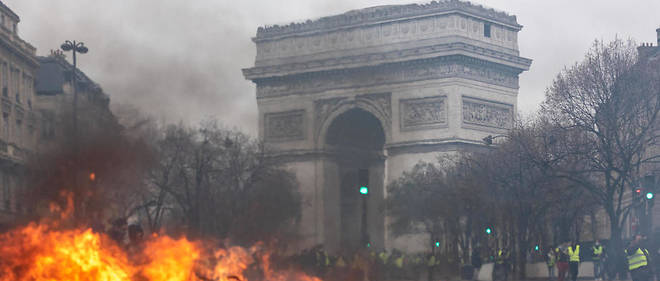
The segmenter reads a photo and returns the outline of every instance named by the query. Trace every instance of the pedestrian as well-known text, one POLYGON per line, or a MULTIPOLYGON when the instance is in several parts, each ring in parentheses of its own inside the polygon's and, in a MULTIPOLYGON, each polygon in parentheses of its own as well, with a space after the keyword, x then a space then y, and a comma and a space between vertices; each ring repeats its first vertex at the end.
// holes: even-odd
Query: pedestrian
POLYGON ((648 250, 644 248, 641 244, 642 237, 639 234, 628 246, 625 250, 626 256, 628 263, 628 270, 630 271, 631 277, 633 281, 648 281, 652 275, 652 272, 649 265, 651 261, 649 258, 648 250))
POLYGON ((126 245, 126 252, 129 258, 136 264, 142 264, 148 261, 146 256, 141 253, 144 249, 144 233, 142 227, 138 224, 132 224, 128 226, 128 235, 129 241, 126 245))
POLYGON ((480 249, 476 247, 475 248, 472 253, 471 261, 473 268, 474 272, 473 273, 473 280, 478 280, 478 276, 480 269, 482 265, 482 260, 480 254, 480 249))
POLYGON ((504 249, 499 249, 496 254, 495 262, 493 272, 493 280, 507 280, 508 278, 508 260, 509 252, 504 249))
POLYGON ((548 269, 548 279, 553 281, 554 277, 554 273, 555 265, 557 261, 557 258, 555 252, 552 247, 550 247, 546 255, 546 262, 548 269))
POLYGON ((566 277, 568 269, 569 255, 568 257, 567 251, 566 242, 555 249, 555 253, 557 257, 557 259, 558 281, 564 281, 566 277))
POLYGON ((578 272, 580 260, 580 255, 579 257, 580 249, 580 245, 576 242, 578 241, 574 241, 572 245, 568 247, 569 263, 569 269, 571 280, 572 281, 576 281, 578 276, 578 272))
POLYGON ((378 254, 378 271, 381 275, 384 280, 388 280, 390 276, 389 274, 390 272, 389 268, 390 264, 389 262, 390 258, 390 255, 385 248, 378 254))
POLYGON ((111 226, 109 230, 107 232, 109 237, 117 243, 117 245, 122 246, 124 245, 125 236, 127 229, 127 220, 124 218, 118 218, 112 221, 111 222, 111 226))
POLYGON ((601 281, 602 279, 602 264, 603 246, 601 245, 599 240, 596 240, 594 245, 592 248, 592 259, 594 267, 594 279, 597 281, 601 281))
POLYGON ((132 224, 128 226, 128 232, 129 242, 128 247, 131 248, 140 249, 143 243, 144 239, 144 232, 142 228, 139 224, 132 224))

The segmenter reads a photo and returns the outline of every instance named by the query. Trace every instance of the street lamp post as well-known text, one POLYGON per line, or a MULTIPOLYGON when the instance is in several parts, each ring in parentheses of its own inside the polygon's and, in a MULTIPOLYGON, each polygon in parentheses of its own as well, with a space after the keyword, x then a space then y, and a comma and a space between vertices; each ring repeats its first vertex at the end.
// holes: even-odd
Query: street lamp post
MULTIPOLYGON (((78 170, 79 166, 78 147, 78 130, 77 107, 78 98, 77 87, 77 53, 84 54, 88 52, 88 49, 83 42, 79 42, 66 40, 61 46, 62 51, 72 51, 73 65, 73 69, 71 75, 71 80, 73 97, 72 110, 72 132, 74 152, 73 182, 74 196, 74 204, 81 204, 77 206, 82 206, 82 202, 80 202, 79 198, 75 198, 77 196, 78 182, 78 170)), ((81 210, 76 210, 74 214, 74 219, 79 217, 75 215, 81 210)))
MULTIPOLYGON (((88 52, 88 48, 84 44, 83 42, 79 42, 66 40, 61 46, 62 51, 72 51, 73 64, 73 68, 71 80, 72 81, 73 103, 72 113, 73 117, 73 132, 74 142, 77 141, 77 99, 78 101, 77 88, 77 53, 84 54, 88 52)), ((76 147, 77 150, 77 144, 76 147)))

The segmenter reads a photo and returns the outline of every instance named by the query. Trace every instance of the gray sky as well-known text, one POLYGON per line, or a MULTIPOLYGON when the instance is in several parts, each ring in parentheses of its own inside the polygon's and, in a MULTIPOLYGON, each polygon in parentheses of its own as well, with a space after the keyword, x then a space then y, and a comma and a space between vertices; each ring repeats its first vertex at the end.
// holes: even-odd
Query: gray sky
MULTIPOLYGON (((278 1, 252 0, 234 1, 217 0, 2 0, 22 18, 18 28, 20 36, 35 46, 39 55, 47 55, 50 49, 56 49, 65 39, 84 41, 91 51, 79 58, 79 67, 101 85, 114 103, 134 104, 145 111, 169 122, 185 121, 193 123, 210 116, 217 117, 229 126, 236 126, 254 134, 257 126, 255 88, 251 82, 243 79, 240 69, 254 65, 255 48, 250 39, 255 35, 258 26, 302 21, 340 13, 350 10, 386 4, 406 4, 420 1, 369 0, 282 0, 278 1)), ((544 91, 561 68, 579 61, 595 38, 610 40, 616 35, 625 38, 631 37, 639 43, 656 41, 655 29, 660 27, 660 0, 646 0, 606 1, 602 0, 479 0, 474 2, 513 14, 524 27, 519 34, 519 43, 522 56, 533 59, 530 71, 522 74, 520 80, 519 109, 525 113, 533 112, 544 98, 544 91)))

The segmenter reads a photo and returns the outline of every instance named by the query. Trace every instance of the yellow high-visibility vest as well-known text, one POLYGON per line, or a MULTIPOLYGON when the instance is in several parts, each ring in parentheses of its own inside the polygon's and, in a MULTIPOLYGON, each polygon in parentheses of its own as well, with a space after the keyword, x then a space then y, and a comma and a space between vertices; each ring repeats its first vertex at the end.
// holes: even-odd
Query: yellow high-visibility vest
POLYGON ((508 253, 504 253, 503 250, 498 250, 497 256, 496 259, 496 263, 498 264, 502 264, 504 263, 508 253))
MULTIPOLYGON (((637 248, 637 249, 633 255, 629 255, 627 256, 629 268, 629 270, 633 270, 639 268, 643 266, 647 266, 648 262, 645 253, 639 248, 637 248)), ((628 254, 628 252, 626 249, 626 254, 628 254)))
POLYGON ((431 267, 436 265, 436 261, 435 256, 430 256, 428 261, 427 265, 431 267))
POLYGON ((381 252, 379 255, 379 259, 381 260, 382 264, 387 264, 388 260, 390 256, 389 254, 385 252, 381 252))
POLYGON ((547 255, 547 264, 549 267, 553 267, 556 263, 556 259, 555 255, 551 252, 550 251, 547 255))
POLYGON ((340 267, 346 267, 346 264, 343 258, 343 257, 340 256, 337 260, 335 264, 335 266, 340 267))
POLYGON ((404 259, 401 255, 400 257, 396 258, 394 262, 396 267, 401 268, 403 267, 403 263, 404 259))
POLYGON ((593 247, 593 252, 594 256, 593 259, 595 260, 599 260, 601 255, 602 255, 603 251, 603 249, 602 245, 598 245, 593 247))
POLYGON ((579 253, 580 249, 580 245, 576 245, 575 250, 573 250, 572 246, 568 247, 569 261, 572 262, 579 262, 580 260, 579 253))

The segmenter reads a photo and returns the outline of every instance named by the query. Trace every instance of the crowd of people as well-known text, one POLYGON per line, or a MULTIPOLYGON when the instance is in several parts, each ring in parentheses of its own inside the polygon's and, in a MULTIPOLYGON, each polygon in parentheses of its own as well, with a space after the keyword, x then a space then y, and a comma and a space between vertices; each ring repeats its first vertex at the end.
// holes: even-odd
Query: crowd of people
POLYGON ((356 251, 349 253, 345 251, 334 255, 330 254, 324 250, 322 246, 318 246, 311 249, 305 250, 289 258, 289 262, 300 265, 301 269, 309 274, 323 278, 325 280, 420 280, 420 275, 435 271, 440 266, 446 262, 438 256, 430 253, 424 254, 407 254, 395 249, 390 252, 385 250, 378 251, 364 250, 356 251))
MULTIPOLYGON (((421 274, 431 274, 443 264, 452 263, 433 253, 419 254, 408 254, 395 249, 390 252, 386 251, 360 250, 349 253, 345 251, 334 255, 328 253, 320 246, 304 250, 295 255, 280 259, 284 264, 295 264, 306 273, 328 280, 420 280, 421 274)), ((585 257, 589 257, 593 263, 593 277, 594 281, 611 280, 626 280, 628 276, 621 276, 621 272, 628 272, 632 281, 655 281, 656 271, 653 263, 659 259, 652 259, 648 240, 645 236, 637 235, 625 248, 623 255, 626 259, 617 262, 611 252, 606 251, 603 245, 598 240, 588 249, 581 249, 581 245, 576 241, 563 243, 554 247, 549 247, 544 256, 548 270, 548 279, 560 281, 577 281, 579 273, 579 265, 585 257)), ((128 225, 126 219, 117 219, 111 222, 111 227, 105 230, 108 236, 129 252, 140 251, 144 240, 144 232, 139 224, 128 225)), ((505 248, 496 250, 488 255, 488 262, 493 262, 492 281, 508 280, 511 267, 511 255, 505 248)), ((481 251, 477 248, 471 253, 473 270, 472 279, 476 280, 482 261, 481 251)))
POLYGON ((599 241, 595 241, 594 245, 588 250, 590 254, 580 254, 580 245, 576 242, 571 243, 567 242, 561 244, 556 247, 551 247, 546 254, 546 262, 548 269, 548 276, 549 280, 555 280, 555 268, 557 273, 556 277, 558 281, 564 281, 568 278, 572 281, 576 281, 579 274, 579 265, 583 257, 590 256, 593 263, 593 277, 595 281, 610 280, 616 280, 618 275, 619 280, 627 280, 626 272, 630 273, 630 278, 634 281, 652 281, 656 277, 651 254, 649 250, 649 243, 645 236, 637 235, 633 240, 628 243, 623 252, 624 260, 617 260, 611 251, 606 251, 604 247, 599 241))

